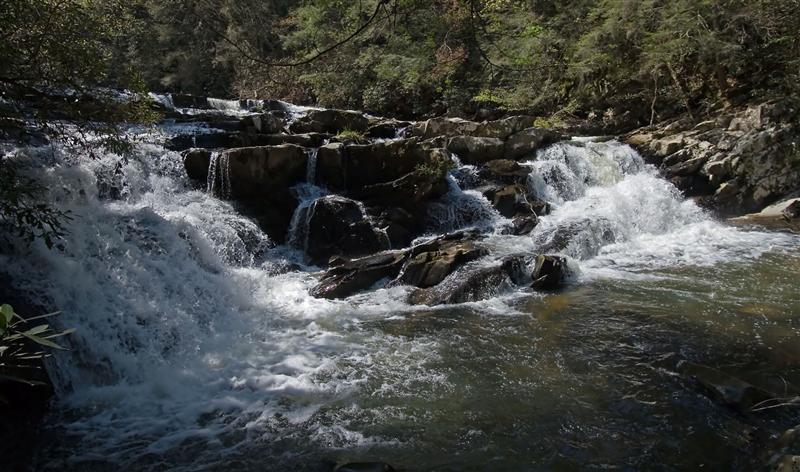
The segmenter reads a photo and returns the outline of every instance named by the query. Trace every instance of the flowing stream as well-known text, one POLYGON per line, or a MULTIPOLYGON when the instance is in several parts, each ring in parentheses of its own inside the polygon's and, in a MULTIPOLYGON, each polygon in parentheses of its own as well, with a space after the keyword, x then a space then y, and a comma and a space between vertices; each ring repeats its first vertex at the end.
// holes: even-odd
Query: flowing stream
MULTIPOLYGON (((317 470, 326 461, 383 460, 406 470, 571 470, 599 468, 678 470, 748 469, 772 432, 800 421, 796 409, 744 415, 715 403, 679 375, 659 367, 657 361, 671 352, 785 393, 800 386, 800 304, 798 236, 739 230, 716 221, 662 179, 632 149, 616 142, 568 141, 547 148, 528 163, 530 188, 554 206, 529 236, 507 236, 499 229, 506 223, 476 191, 460 187, 474 170, 462 165, 450 175, 450 191, 432 211, 432 233, 473 226, 489 231, 490 259, 546 247, 570 256, 578 274, 571 288, 549 295, 521 288, 481 302, 431 308, 406 304, 407 287, 383 289, 332 302, 308 295, 317 278, 304 264, 297 234, 289 246, 275 246, 252 221, 238 214, 232 205, 187 181, 180 156, 153 140, 139 145, 117 176, 118 155, 89 161, 57 147, 16 150, 19 160, 31 159, 57 207, 72 212, 68 237, 52 251, 37 243, 32 249, 0 255, 0 263, 17 288, 62 310, 58 323, 78 330, 69 338, 70 351, 55 355, 50 369, 59 392, 44 427, 35 468, 43 470, 317 470), (305 270, 286 271, 296 263, 305 270)), ((323 192, 314 185, 312 168, 303 194, 305 207, 323 192)), ((230 193, 230 183, 221 178, 217 191, 230 193)))

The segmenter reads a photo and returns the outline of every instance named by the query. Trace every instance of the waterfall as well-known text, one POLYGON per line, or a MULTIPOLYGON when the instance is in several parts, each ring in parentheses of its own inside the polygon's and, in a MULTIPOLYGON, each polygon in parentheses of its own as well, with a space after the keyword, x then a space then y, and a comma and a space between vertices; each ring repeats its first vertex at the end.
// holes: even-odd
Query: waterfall
POLYGON ((230 156, 226 153, 222 152, 212 152, 209 163, 209 168, 207 178, 207 193, 226 199, 230 198, 232 194, 232 189, 230 173, 230 156))
POLYGON ((320 148, 314 148, 309 150, 308 155, 307 167, 306 174, 306 183, 312 185, 316 185, 317 156, 320 148))
MULTIPOLYGON (((111 154, 85 160, 58 146, 16 150, 38 165, 30 170, 46 191, 45 200, 74 217, 66 222, 68 234, 52 251, 39 241, 29 248, 0 253, 0 264, 18 291, 31 294, 63 312, 53 321, 78 330, 64 339, 71 351, 54 353, 51 369, 58 394, 46 425, 48 437, 59 436, 61 444, 42 448, 41 459, 53 470, 66 463, 74 468, 104 460, 99 469, 114 464, 121 470, 220 470, 241 457, 282 457, 287 449, 318 448, 327 452, 367 446, 394 447, 402 440, 369 432, 419 409, 405 409, 401 401, 389 409, 374 409, 375 399, 408 385, 410 391, 459 391, 448 383, 448 371, 435 369, 454 342, 416 319, 413 333, 400 319, 419 310, 407 304, 408 289, 397 287, 364 293, 345 301, 317 300, 307 293, 319 278, 311 272, 274 270, 286 266, 285 248, 275 248, 256 223, 216 196, 231 197, 230 163, 224 153, 212 153, 206 191, 199 190, 187 179, 180 154, 166 150, 155 137, 145 136, 122 166, 126 189, 113 199, 104 197, 102 174, 120 163, 119 156, 111 154)), ((531 235, 513 236, 490 231, 505 223, 479 191, 466 188, 476 169, 460 165, 447 177, 449 193, 430 207, 430 232, 442 232, 472 226, 488 230, 483 242, 495 260, 510 254, 533 254, 546 248, 574 257, 586 277, 622 277, 659 267, 710 265, 751 258, 776 248, 795 248, 796 240, 785 235, 741 231, 716 222, 664 180, 629 147, 613 141, 601 143, 571 141, 550 146, 529 163, 531 189, 554 204, 551 215, 543 216, 531 235)), ((300 203, 289 226, 288 246, 305 250, 312 203, 329 192, 315 184, 315 160, 310 153, 307 181, 295 188, 300 203)), ((468 308, 507 315, 516 311, 499 297, 468 308)), ((443 316, 457 330, 463 316, 443 316)))

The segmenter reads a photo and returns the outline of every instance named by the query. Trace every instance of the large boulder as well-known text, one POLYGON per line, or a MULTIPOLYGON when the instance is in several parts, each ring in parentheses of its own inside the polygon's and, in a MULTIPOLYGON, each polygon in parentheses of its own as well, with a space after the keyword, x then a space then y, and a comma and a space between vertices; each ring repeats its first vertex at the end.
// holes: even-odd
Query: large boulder
POLYGON ((760 212, 730 219, 728 221, 735 225, 744 226, 757 226, 775 230, 782 230, 800 233, 800 198, 793 198, 769 206, 760 212))
POLYGON ((265 113, 250 115, 243 118, 240 123, 242 130, 247 132, 254 133, 276 134, 282 132, 285 125, 284 120, 279 112, 271 112, 269 113, 265 113))
POLYGON ((505 143, 500 139, 496 138, 465 136, 455 136, 447 140, 446 144, 446 148, 458 156, 463 163, 468 164, 479 165, 495 159, 499 159, 503 157, 505 143))
POLYGON ((427 244, 423 244, 412 249, 410 257, 397 281, 406 285, 411 285, 422 288, 431 287, 440 283, 449 275, 465 264, 488 254, 486 249, 479 247, 471 240, 441 238, 427 244))
POLYGON ((533 124, 534 119, 529 116, 514 116, 500 120, 484 122, 475 122, 457 118, 439 117, 416 123, 410 127, 410 134, 427 139, 442 136, 452 137, 459 136, 466 136, 505 139, 513 134, 529 127, 533 124))
POLYGON ((484 195, 492 204, 495 209, 503 216, 507 218, 511 218, 534 215, 534 211, 527 199, 527 189, 519 184, 506 185, 508 186, 490 188, 484 191, 484 195))
POLYGON ((508 137, 504 147, 504 158, 507 159, 517 160, 526 157, 530 157, 539 149, 547 145, 565 138, 560 133, 548 129, 531 127, 515 133, 508 137))
POLYGON ((511 256, 491 266, 482 266, 470 264, 465 266, 446 277, 441 283, 429 288, 415 290, 409 297, 409 303, 433 306, 444 304, 462 303, 483 300, 512 289, 524 283, 528 277, 524 272, 527 264, 526 256, 511 256))
POLYGON ((335 134, 345 130, 349 130, 363 132, 367 130, 369 125, 369 120, 362 114, 358 112, 343 110, 327 109, 325 110, 312 110, 292 123, 289 128, 292 133, 305 133, 314 132, 335 134))
POLYGON ((399 273, 408 255, 408 251, 388 251, 361 258, 344 262, 328 270, 317 285, 311 289, 310 293, 313 297, 332 299, 346 297, 371 287, 381 280, 393 278, 399 273))
POLYGON ((357 257, 388 249, 390 245, 385 233, 375 228, 372 221, 366 213, 363 207, 359 202, 337 195, 331 195, 317 199, 310 205, 305 219, 307 223, 305 251, 312 263, 324 263, 333 255, 339 255, 347 257, 357 257))
POLYGON ((303 181, 305 177, 308 155, 304 148, 293 145, 281 145, 230 149, 221 153, 215 166, 214 180, 216 188, 222 190, 222 196, 234 199, 248 199, 260 197, 269 198, 272 194, 281 193, 287 193, 289 188, 303 181))
POLYGON ((206 149, 192 148, 182 153, 184 166, 188 176, 192 179, 205 182, 207 179, 212 152, 206 149))
POLYGON ((525 184, 531 172, 530 168, 521 165, 514 160, 504 159, 499 159, 486 162, 478 171, 479 177, 485 181, 489 181, 493 183, 512 184, 525 184))

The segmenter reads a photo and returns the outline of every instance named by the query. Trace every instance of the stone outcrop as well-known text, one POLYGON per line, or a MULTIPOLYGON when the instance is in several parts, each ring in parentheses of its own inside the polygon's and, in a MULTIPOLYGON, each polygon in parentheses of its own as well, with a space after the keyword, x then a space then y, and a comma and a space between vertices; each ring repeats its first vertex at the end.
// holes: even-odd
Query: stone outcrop
POLYGON ((770 102, 740 110, 722 111, 715 119, 696 123, 686 118, 635 131, 625 137, 626 142, 636 147, 653 163, 659 166, 665 176, 689 196, 725 215, 739 215, 760 210, 779 200, 800 192, 800 152, 796 144, 800 138, 800 127, 796 119, 798 113, 785 102, 770 102))
POLYGON ((306 225, 306 238, 305 251, 311 262, 316 263, 326 262, 331 256, 336 255, 348 257, 356 257, 374 253, 382 250, 389 249, 390 244, 385 233, 375 228, 371 220, 358 202, 338 195, 330 195, 318 199, 311 204, 305 217, 306 225))
POLYGON ((487 251, 476 244, 475 240, 479 235, 468 232, 460 232, 442 236, 407 249, 387 251, 357 259, 332 259, 332 266, 322 277, 318 285, 311 290, 312 295, 324 298, 339 298, 349 296, 362 290, 372 287, 382 279, 386 285, 410 285, 418 287, 430 287, 438 284, 465 264, 487 255, 487 251))
POLYGON ((729 219, 728 221, 733 224, 743 226, 756 226, 774 230, 795 232, 800 234, 800 198, 793 198, 769 206, 760 212, 729 219))
POLYGON ((314 132, 335 134, 347 130, 362 132, 366 131, 369 126, 369 120, 361 113, 354 111, 328 109, 323 110, 312 110, 292 123, 289 128, 292 133, 305 133, 314 132))
POLYGON ((513 116, 502 120, 475 122, 457 118, 440 117, 413 124, 409 129, 409 133, 414 136, 418 136, 427 139, 443 136, 447 137, 464 136, 487 138, 495 138, 504 140, 513 134, 533 126, 534 118, 529 116, 513 116))
POLYGON ((229 198, 241 199, 267 197, 275 193, 288 192, 289 188, 304 180, 307 165, 308 153, 303 147, 288 145, 237 148, 226 150, 219 155, 219 164, 216 169, 219 175, 214 178, 230 182, 229 198))

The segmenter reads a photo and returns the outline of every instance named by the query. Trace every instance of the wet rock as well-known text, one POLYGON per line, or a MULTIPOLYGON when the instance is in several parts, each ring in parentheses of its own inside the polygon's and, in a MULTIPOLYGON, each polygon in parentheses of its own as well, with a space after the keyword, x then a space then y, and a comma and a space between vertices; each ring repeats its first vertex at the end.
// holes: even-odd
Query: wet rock
POLYGON ((373 139, 392 139, 397 137, 401 130, 408 127, 411 123, 407 122, 394 120, 387 120, 376 123, 370 126, 364 134, 365 137, 373 139))
POLYGON ((170 94, 171 100, 175 108, 180 108, 211 109, 207 97, 197 96, 185 94, 170 94))
POLYGON ((705 196, 714 194, 715 190, 714 186, 709 182, 707 178, 697 174, 689 174, 675 176, 669 179, 671 183, 681 190, 684 196, 689 197, 705 196))
POLYGON ((220 173, 216 178, 229 182, 230 188, 227 196, 234 199, 243 199, 259 197, 268 197, 277 193, 287 193, 289 188, 305 180, 305 176, 308 154, 304 148, 293 145, 282 145, 278 146, 270 146, 239 148, 224 151, 219 158, 218 172, 227 172, 228 176, 223 177, 220 173))
POLYGON ((199 149, 193 148, 182 153, 184 166, 188 176, 192 179, 205 182, 207 178, 211 156, 211 151, 204 149, 199 149))
POLYGON ((491 188, 485 191, 484 194, 498 212, 503 216, 507 218, 512 218, 520 216, 529 216, 534 214, 533 210, 526 197, 527 189, 517 184, 496 188, 491 188))
POLYGON ((247 116, 242 119, 240 123, 241 128, 246 132, 257 133, 272 134, 281 133, 285 125, 284 119, 277 113, 262 113, 247 116))
POLYGON ((461 303, 483 300, 512 289, 525 281, 524 269, 526 265, 526 258, 522 256, 511 256, 499 263, 488 267, 484 267, 467 265, 446 277, 442 282, 435 286, 425 289, 419 289, 411 293, 409 303, 433 306, 444 304, 461 303))
POLYGON ((170 150, 177 151, 181 151, 193 148, 205 148, 209 149, 222 148, 230 148, 244 145, 244 139, 240 133, 223 131, 221 132, 213 132, 181 135, 175 136, 167 140, 165 147, 170 150))
POLYGON ((800 456, 794 455, 787 455, 780 458, 775 468, 775 472, 796 472, 800 471, 800 456))
POLYGON ((526 181, 532 169, 521 165, 515 161, 507 159, 491 160, 486 163, 479 169, 478 174, 483 180, 496 183, 511 184, 525 184, 526 181))
POLYGON ((533 155, 539 149, 547 145, 565 138, 559 133, 548 129, 531 127, 515 133, 508 137, 504 149, 504 159, 516 160, 533 155))
POLYGON ((558 289, 564 286, 570 276, 570 272, 566 258, 562 256, 550 255, 540 255, 536 257, 535 266, 532 275, 533 282, 531 283, 532 288, 544 290, 553 290, 558 289))
POLYGON ((706 394, 716 401, 741 411, 747 411, 756 404, 775 396, 743 380, 711 367, 687 361, 682 361, 677 364, 678 373, 697 382, 706 394))
POLYGON ((505 234, 510 234, 518 236, 528 234, 534 230, 538 223, 538 219, 536 215, 527 216, 517 217, 512 220, 512 224, 510 228, 509 227, 505 234))
POLYGON ((307 133, 303 134, 250 134, 244 138, 248 146, 270 146, 286 144, 292 144, 308 148, 314 148, 322 146, 325 143, 323 142, 331 136, 323 133, 307 133))
POLYGON ((327 271, 320 281, 310 292, 313 297, 330 299, 343 298, 367 289, 384 279, 390 279, 397 276, 408 256, 408 251, 389 251, 353 260, 343 260, 335 261, 336 265, 327 271))
POLYGON ((356 462, 342 465, 336 468, 334 472, 393 472, 396 470, 390 465, 383 462, 362 462, 354 463, 356 462))
POLYGON ((774 230, 780 230, 800 233, 800 198, 794 198, 777 203, 766 208, 760 212, 730 219, 728 221, 736 225, 745 226, 752 225, 774 230))
POLYGON ((398 282, 422 288, 430 287, 438 284, 454 271, 468 262, 475 260, 488 254, 487 250, 477 247, 473 241, 451 241, 440 239, 433 244, 423 245, 412 249, 410 258, 404 267, 398 282))
MULTIPOLYGON (((394 206, 406 208, 415 208, 420 204, 429 201, 446 193, 447 189, 445 178, 447 169, 434 164, 426 167, 418 168, 392 181, 374 184, 352 189, 348 194, 372 205, 385 206, 394 206)), ((431 150, 429 156, 431 162, 441 161, 449 162, 449 158, 440 150, 431 150)))
POLYGON ((464 136, 456 136, 447 140, 446 148, 457 155, 461 160, 465 164, 479 165, 492 160, 503 158, 505 144, 501 139, 495 138, 464 136))
POLYGON ((409 130, 411 135, 420 136, 425 140, 439 136, 453 137, 458 136, 466 136, 505 139, 513 134, 529 127, 533 124, 533 118, 529 116, 514 116, 500 120, 484 122, 475 122, 457 118, 440 117, 413 124, 409 130))
POLYGON ((535 241, 538 247, 538 251, 545 254, 550 253, 559 253, 564 252, 575 257, 593 256, 601 247, 614 242, 615 238, 613 230, 613 223, 604 218, 587 218, 578 220, 565 222, 547 232, 537 233, 535 241))
POLYGON ((316 200, 309 208, 307 219, 307 240, 306 253, 312 262, 317 263, 325 262, 333 255, 342 255, 348 257, 356 257, 380 251, 389 248, 389 242, 385 234, 376 229, 360 204, 353 200, 336 195, 331 195, 316 200))
POLYGON ((292 133, 307 133, 311 132, 336 134, 342 131, 347 130, 362 132, 366 131, 369 125, 369 121, 363 114, 353 111, 329 109, 327 110, 313 110, 298 119, 289 126, 292 133))

